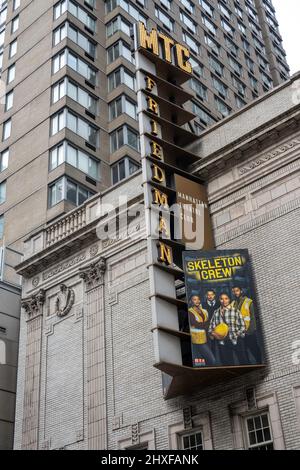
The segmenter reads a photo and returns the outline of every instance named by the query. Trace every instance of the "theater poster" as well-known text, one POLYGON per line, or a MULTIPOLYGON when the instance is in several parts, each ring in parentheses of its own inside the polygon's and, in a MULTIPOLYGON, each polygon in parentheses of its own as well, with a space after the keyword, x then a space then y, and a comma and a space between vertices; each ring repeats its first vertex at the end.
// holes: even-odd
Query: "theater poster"
POLYGON ((263 365, 263 357, 261 335, 257 321, 257 310, 251 278, 249 255, 247 250, 220 250, 216 251, 184 251, 183 256, 183 265, 185 276, 189 322, 191 336, 193 367, 226 367, 263 365))

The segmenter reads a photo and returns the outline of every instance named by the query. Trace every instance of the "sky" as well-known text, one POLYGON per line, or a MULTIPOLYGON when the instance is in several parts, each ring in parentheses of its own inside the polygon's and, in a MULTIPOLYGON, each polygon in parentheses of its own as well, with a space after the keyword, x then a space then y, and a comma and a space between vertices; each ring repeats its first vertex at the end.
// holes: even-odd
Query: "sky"
POLYGON ((279 29, 283 39, 283 46, 287 53, 287 60, 291 70, 291 74, 300 71, 300 53, 299 49, 300 43, 300 0, 271 0, 276 10, 276 14, 279 24, 279 29))

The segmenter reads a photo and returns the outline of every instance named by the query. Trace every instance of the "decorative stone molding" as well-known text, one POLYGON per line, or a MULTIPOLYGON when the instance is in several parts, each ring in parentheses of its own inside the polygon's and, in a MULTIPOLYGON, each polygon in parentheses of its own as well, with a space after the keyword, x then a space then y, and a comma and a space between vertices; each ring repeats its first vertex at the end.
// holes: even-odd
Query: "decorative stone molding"
POLYGON ((132 445, 136 445, 139 444, 139 433, 140 435, 139 428, 139 423, 135 423, 137 424, 133 424, 131 428, 131 439, 132 445))
POLYGON ((294 139, 293 141, 286 143, 264 155, 261 156, 255 160, 252 161, 243 166, 244 167, 239 168, 239 173, 242 175, 258 167, 263 165, 279 155, 285 154, 288 150, 292 149, 298 145, 300 144, 300 140, 298 139, 294 139))
POLYGON ((45 291, 44 289, 40 289, 38 293, 33 295, 29 298, 23 300, 21 304, 21 306, 25 311, 28 317, 28 319, 31 319, 41 314, 42 314, 42 308, 46 298, 45 291))
POLYGON ((43 441, 41 444, 40 449, 41 450, 45 451, 50 450, 51 446, 51 441, 49 440, 45 440, 47 441, 43 441))
POLYGON ((36 287, 34 288, 38 287, 38 286, 40 282, 40 278, 38 277, 36 277, 32 279, 32 283, 33 287, 36 287))
POLYGON ((74 304, 75 300, 75 294, 74 290, 66 286, 65 284, 61 284, 60 287, 60 291, 57 296, 55 302, 55 314, 59 317, 63 317, 67 316, 70 312, 74 304))
POLYGON ((193 425, 192 420, 192 412, 191 407, 188 407, 183 409, 183 416, 184 428, 185 430, 192 429, 193 425))
POLYGON ((115 290, 114 292, 109 292, 108 302, 110 306, 112 306, 118 304, 118 294, 115 290))
POLYGON ((156 450, 156 446, 155 429, 152 430, 147 432, 144 432, 138 435, 138 441, 134 443, 133 444, 132 437, 128 437, 124 439, 118 441, 118 448, 121 450, 135 450, 143 448, 144 449, 152 450, 156 450))
POLYGON ((91 247, 90 250, 90 255, 91 257, 95 257, 98 253, 99 249, 98 245, 95 245, 91 247))
POLYGON ((50 336, 54 334, 54 325, 55 324, 51 323, 44 328, 44 332, 45 336, 50 336))
POLYGON ((80 442, 84 440, 84 430, 82 429, 78 430, 76 432, 76 438, 77 442, 80 442))
POLYGON ((86 253, 83 253, 65 262, 59 264, 55 266, 55 267, 48 271, 43 274, 43 279, 44 281, 49 279, 62 272, 85 260, 86 258, 86 253))
POLYGON ((83 318, 83 308, 81 305, 77 307, 76 310, 76 320, 79 320, 83 318))
POLYGON ((116 430, 120 429, 121 425, 122 417, 120 416, 114 416, 112 420, 112 430, 116 430))
POLYGON ((104 284, 104 276, 107 268, 106 261, 102 256, 99 260, 94 263, 90 264, 87 268, 80 269, 80 278, 82 278, 86 284, 87 290, 88 291, 104 284))

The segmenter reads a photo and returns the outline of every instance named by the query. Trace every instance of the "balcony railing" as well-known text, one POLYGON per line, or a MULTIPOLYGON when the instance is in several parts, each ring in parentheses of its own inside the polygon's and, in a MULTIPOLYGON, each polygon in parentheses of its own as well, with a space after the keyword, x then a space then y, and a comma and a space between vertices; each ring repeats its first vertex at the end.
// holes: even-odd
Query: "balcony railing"
POLYGON ((46 248, 66 238, 70 235, 77 231, 86 226, 86 205, 73 212, 69 214, 62 219, 56 222, 50 226, 46 229, 46 248))

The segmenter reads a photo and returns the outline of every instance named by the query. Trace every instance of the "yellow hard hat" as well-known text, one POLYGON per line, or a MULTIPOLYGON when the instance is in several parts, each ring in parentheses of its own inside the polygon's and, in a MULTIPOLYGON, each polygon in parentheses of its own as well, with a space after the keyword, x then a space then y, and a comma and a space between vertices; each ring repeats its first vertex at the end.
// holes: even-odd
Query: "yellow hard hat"
POLYGON ((229 332, 229 328, 227 324, 223 323, 220 323, 215 327, 214 332, 224 339, 226 338, 229 332))

